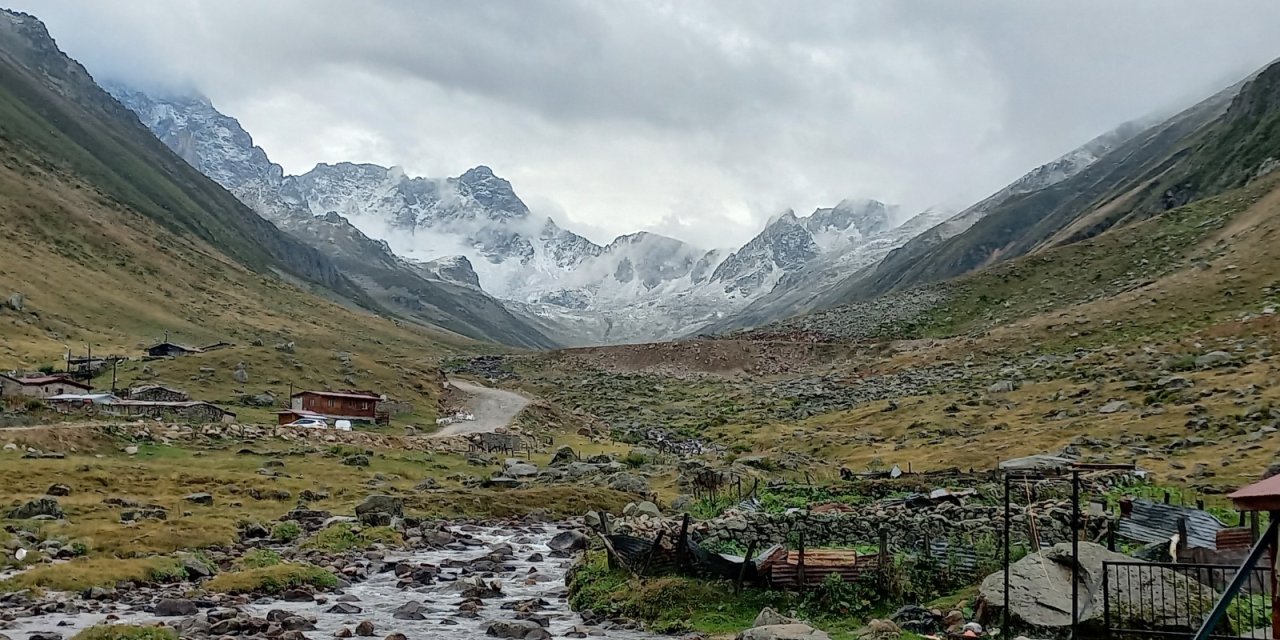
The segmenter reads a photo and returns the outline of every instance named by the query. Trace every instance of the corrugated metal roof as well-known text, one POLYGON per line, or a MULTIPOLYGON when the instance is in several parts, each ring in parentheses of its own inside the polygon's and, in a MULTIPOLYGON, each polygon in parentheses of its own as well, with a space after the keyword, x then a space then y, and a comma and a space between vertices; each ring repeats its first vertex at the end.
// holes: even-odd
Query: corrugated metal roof
POLYGON ((1209 513, 1198 509, 1162 503, 1144 499, 1133 499, 1131 515, 1119 519, 1117 534, 1121 537, 1136 541, 1148 543, 1167 541, 1179 531, 1178 523, 1181 519, 1186 518, 1187 546, 1213 550, 1217 548, 1217 533, 1227 526, 1209 513))
POLYGON ((294 394, 293 397, 297 397, 305 395, 313 395, 326 397, 367 400, 380 400, 381 396, 368 392, 339 392, 317 391, 301 391, 294 394))

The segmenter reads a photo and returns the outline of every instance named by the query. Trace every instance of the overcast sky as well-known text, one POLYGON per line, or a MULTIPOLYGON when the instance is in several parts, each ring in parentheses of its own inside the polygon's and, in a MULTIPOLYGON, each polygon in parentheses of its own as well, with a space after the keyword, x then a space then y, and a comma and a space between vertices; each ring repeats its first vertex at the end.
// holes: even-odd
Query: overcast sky
POLYGON ((96 75, 141 86, 193 87, 242 123, 274 161, 297 174, 320 162, 354 161, 403 166, 408 173, 443 178, 484 163, 511 181, 530 207, 599 242, 642 228, 709 247, 742 243, 777 211, 791 207, 802 215, 847 196, 878 198, 913 212, 937 203, 965 205, 1123 121, 1188 104, 1280 56, 1280 3, 1273 0, 918 1, 584 0, 578 1, 214 0, 8 0, 11 7, 42 17, 60 46, 96 75))

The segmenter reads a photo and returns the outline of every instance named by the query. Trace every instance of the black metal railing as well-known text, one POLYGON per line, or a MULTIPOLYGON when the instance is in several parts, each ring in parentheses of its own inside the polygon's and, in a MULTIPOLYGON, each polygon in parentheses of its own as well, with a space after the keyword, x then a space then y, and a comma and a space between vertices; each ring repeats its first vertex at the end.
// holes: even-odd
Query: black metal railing
MULTIPOLYGON (((1104 577, 1102 598, 1104 627, 1109 638, 1146 637, 1192 638, 1210 616, 1223 591, 1240 570, 1238 566, 1184 563, 1124 562, 1103 562, 1104 577)), ((1239 592, 1208 638, 1272 638, 1272 607, 1270 596, 1273 569, 1267 565, 1248 568, 1248 575, 1242 578, 1239 592)))

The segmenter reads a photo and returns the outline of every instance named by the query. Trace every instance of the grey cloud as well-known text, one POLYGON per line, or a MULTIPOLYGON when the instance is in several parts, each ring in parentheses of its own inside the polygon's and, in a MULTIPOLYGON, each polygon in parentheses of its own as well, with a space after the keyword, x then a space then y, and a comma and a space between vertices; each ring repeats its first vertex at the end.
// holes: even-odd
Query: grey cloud
POLYGON ((1208 3, 1195 0, 1082 0, 1078 2, 825 0, 797 3, 758 0, 646 1, 545 0, 446 2, 383 0, 137 0, 114 4, 84 0, 16 0, 15 7, 42 17, 62 46, 97 75, 150 86, 198 89, 241 120, 272 157, 294 172, 321 161, 352 160, 404 165, 410 172, 446 176, 483 162, 513 180, 518 191, 602 243, 612 235, 647 228, 713 247, 741 242, 783 207, 805 212, 851 195, 902 202, 906 214, 941 201, 974 199, 1124 120, 1190 103, 1280 55, 1271 30, 1280 22, 1280 2, 1244 0, 1208 3))

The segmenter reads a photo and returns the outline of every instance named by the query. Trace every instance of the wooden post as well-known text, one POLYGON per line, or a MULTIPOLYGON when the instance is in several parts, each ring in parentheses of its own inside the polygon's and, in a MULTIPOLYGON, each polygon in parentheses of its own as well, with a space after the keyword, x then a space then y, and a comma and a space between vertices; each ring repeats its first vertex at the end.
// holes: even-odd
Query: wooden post
POLYGON ((1171 496, 1170 492, 1166 491, 1163 494, 1163 503, 1167 505, 1171 503, 1171 496))
POLYGON ((691 517, 687 513, 683 516, 680 534, 676 548, 676 556, 677 570, 682 573, 686 571, 688 564, 687 560, 688 550, 688 532, 691 522, 691 517))
POLYGON ((735 583, 734 594, 740 594, 748 564, 752 562, 752 558, 755 550, 755 542, 754 540, 749 543, 735 583))
POLYGON ((608 565, 609 569, 616 569, 617 565, 617 560, 613 551, 611 543, 608 542, 608 537, 611 533, 608 513, 601 511, 596 511, 600 518, 601 536, 606 544, 608 565))
POLYGON ((1187 532, 1187 522, 1185 517, 1180 517, 1177 522, 1177 528, 1178 542, 1175 549, 1175 553, 1177 557, 1173 558, 1174 562, 1185 561, 1184 552, 1188 547, 1187 532))
POLYGON ((665 530, 660 529, 655 539, 652 544, 650 551, 646 558, 643 566, 641 570, 640 577, 647 575, 653 560, 659 551, 661 543, 665 534, 665 530))
POLYGON ((802 592, 806 587, 805 562, 805 541, 803 531, 799 535, 799 543, 797 569, 797 578, 798 586, 802 592))
POLYGON ((1196 505, 1197 509, 1203 511, 1205 508, 1205 502, 1203 498, 1201 498, 1196 500, 1196 505))
POLYGON ((1255 542, 1259 539, 1260 531, 1260 519, 1257 511, 1251 511, 1250 516, 1251 540, 1255 542))

